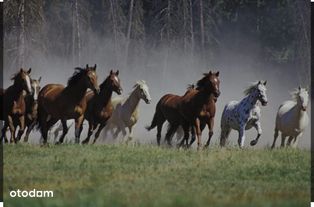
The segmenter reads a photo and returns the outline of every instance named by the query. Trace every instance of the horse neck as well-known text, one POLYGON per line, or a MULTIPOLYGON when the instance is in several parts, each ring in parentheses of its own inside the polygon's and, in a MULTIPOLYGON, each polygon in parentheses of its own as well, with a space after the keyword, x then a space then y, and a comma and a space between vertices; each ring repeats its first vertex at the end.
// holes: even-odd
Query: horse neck
POLYGON ((250 94, 248 95, 243 99, 241 100, 240 104, 243 103, 246 105, 246 109, 251 109, 257 104, 257 100, 258 100, 256 96, 254 94, 250 94))
POLYGON ((306 111, 303 111, 302 108, 301 104, 298 102, 297 102, 293 109, 294 113, 296 117, 296 118, 300 119, 304 117, 303 116, 306 114, 306 111))
POLYGON ((133 91, 127 99, 123 105, 127 107, 125 108, 128 108, 131 115, 134 111, 135 111, 139 104, 140 99, 138 95, 137 96, 137 91, 136 89, 134 90, 133 91))
POLYGON ((71 98, 68 100, 74 103, 77 103, 81 101, 84 97, 87 89, 88 87, 84 84, 77 82, 79 83, 74 84, 70 86, 67 86, 64 90, 65 93, 71 98))
POLYGON ((107 82, 103 88, 102 88, 100 92, 96 97, 97 103, 99 103, 101 105, 107 104, 111 99, 113 91, 113 90, 109 85, 107 82))
POLYGON ((23 90, 24 90, 22 86, 18 83, 15 81, 14 80, 14 84, 10 87, 12 92, 13 97, 15 100, 21 98, 22 95, 23 97, 23 90))

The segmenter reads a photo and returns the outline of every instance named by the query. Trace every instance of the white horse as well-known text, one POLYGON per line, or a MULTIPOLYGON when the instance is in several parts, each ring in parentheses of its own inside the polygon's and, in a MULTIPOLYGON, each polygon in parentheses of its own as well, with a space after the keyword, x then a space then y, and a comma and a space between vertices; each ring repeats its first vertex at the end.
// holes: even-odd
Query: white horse
POLYGON ((232 101, 227 104, 224 109, 221 120, 221 127, 220 144, 222 147, 225 146, 228 137, 232 129, 237 130, 239 134, 238 140, 238 144, 241 149, 244 145, 245 137, 245 130, 248 130, 253 127, 257 130, 258 134, 255 140, 250 141, 251 146, 257 144, 258 140, 262 133, 261 124, 260 122, 261 112, 258 102, 259 100, 263 106, 267 106, 266 85, 266 81, 264 82, 259 81, 254 83, 248 88, 244 92, 245 96, 240 102, 236 101, 232 101))
POLYGON ((275 147, 276 140, 278 136, 278 133, 280 130, 282 139, 281 142, 281 147, 285 147, 285 140, 288 135, 289 137, 287 144, 288 146, 297 147, 298 141, 302 135, 306 127, 308 126, 309 118, 306 112, 309 100, 309 95, 307 90, 303 88, 299 87, 296 91, 292 92, 292 97, 294 100, 285 101, 285 102, 281 104, 278 110, 276 118, 276 122, 274 138, 271 148, 275 147))
POLYGON ((133 126, 137 123, 138 117, 138 106, 141 99, 145 101, 146 104, 150 104, 151 98, 149 93, 149 89, 145 81, 141 80, 142 81, 137 81, 133 88, 134 88, 129 97, 125 99, 126 98, 120 98, 118 97, 113 99, 112 102, 114 109, 112 115, 108 121, 106 126, 104 130, 105 138, 109 129, 110 129, 112 134, 114 138, 117 138, 121 130, 124 138, 127 133, 125 128, 129 128, 129 135, 128 142, 133 138, 133 126), (116 130, 113 134, 113 131, 116 127, 116 130))

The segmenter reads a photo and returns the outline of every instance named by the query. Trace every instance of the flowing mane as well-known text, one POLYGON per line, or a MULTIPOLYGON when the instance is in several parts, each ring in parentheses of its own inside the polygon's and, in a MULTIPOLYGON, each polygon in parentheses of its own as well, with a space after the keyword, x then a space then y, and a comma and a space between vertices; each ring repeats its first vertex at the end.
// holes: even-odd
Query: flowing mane
POLYGON ((190 90, 195 89, 195 84, 188 84, 187 86, 187 90, 190 90))
POLYGON ((69 86, 74 84, 78 82, 82 76, 86 74, 87 70, 83 68, 77 67, 76 66, 75 71, 72 76, 72 77, 69 78, 68 81, 67 85, 69 86))
POLYGON ((196 86, 198 87, 196 89, 198 90, 202 87, 204 87, 204 85, 208 80, 208 76, 211 74, 207 73, 203 73, 204 77, 202 79, 198 80, 196 86))
POLYGON ((259 81, 255 81, 257 82, 250 83, 252 84, 249 86, 243 91, 244 95, 248 95, 252 93, 255 89, 256 87, 259 83, 259 81))
POLYGON ((101 91, 103 91, 105 88, 109 80, 110 74, 99 86, 101 91))
POLYGON ((133 87, 133 88, 137 88, 135 87, 146 85, 146 82, 144 80, 140 80, 138 81, 137 81, 133 87))

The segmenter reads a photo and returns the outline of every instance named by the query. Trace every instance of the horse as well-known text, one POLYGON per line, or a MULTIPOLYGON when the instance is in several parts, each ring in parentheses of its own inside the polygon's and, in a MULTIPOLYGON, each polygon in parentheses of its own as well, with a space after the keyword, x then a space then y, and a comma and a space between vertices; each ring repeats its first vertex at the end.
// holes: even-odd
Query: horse
POLYGON ((99 136, 102 129, 105 127, 108 120, 112 116, 113 107, 111 101, 112 93, 114 92, 121 96, 122 90, 120 80, 118 76, 120 71, 118 69, 115 73, 111 70, 108 76, 100 86, 100 92, 97 96, 92 93, 86 93, 87 105, 87 109, 85 113, 85 118, 89 124, 88 134, 86 139, 81 144, 87 144, 94 130, 98 127, 93 143, 95 143, 99 136))
POLYGON ((256 145, 262 133, 262 130, 260 120, 261 114, 261 110, 258 104, 258 101, 261 102, 262 106, 266 106, 268 102, 266 92, 266 85, 267 81, 259 81, 255 82, 244 91, 245 97, 240 101, 232 101, 227 104, 224 108, 222 115, 221 121, 221 125, 220 146, 223 147, 226 145, 226 141, 232 129, 237 130, 239 134, 238 140, 238 144, 240 148, 244 148, 245 134, 245 130, 250 130, 253 126, 258 132, 256 139, 252 140, 249 145, 253 146, 256 145))
POLYGON ((309 118, 306 112, 309 100, 309 95, 307 89, 299 87, 299 88, 293 92, 292 91, 292 96, 293 100, 286 101, 280 105, 277 113, 276 120, 274 138, 273 143, 271 147, 273 149, 275 146, 279 131, 281 132, 281 136, 282 138, 281 143, 281 147, 285 147, 285 140, 288 135, 289 137, 287 145, 296 148, 300 137, 302 137, 303 133, 309 122, 309 118))
POLYGON ((2 129, 1 141, 3 138, 5 142, 9 142, 6 138, 6 132, 8 126, 11 134, 10 141, 12 143, 16 143, 21 137, 24 131, 25 125, 25 112, 26 110, 24 96, 25 91, 28 94, 32 93, 30 73, 31 73, 31 68, 27 71, 22 68, 10 79, 14 81, 12 85, 5 90, 0 88, 0 106, 1 104, 0 120, 4 120, 4 125, 2 129), (19 127, 19 129, 17 137, 15 137, 15 133, 17 124, 19 127))
MULTIPOLYGON (((208 139, 205 145, 205 149, 209 146, 212 135, 213 137, 214 119, 216 111, 216 105, 217 99, 216 97, 212 97, 209 101, 208 103, 203 106, 203 110, 200 115, 199 118, 200 124, 200 128, 201 132, 205 129, 206 124, 208 128, 208 139)), ((190 142, 189 145, 185 139, 187 147, 191 146, 195 140, 195 130, 192 126, 191 129, 191 133, 192 137, 190 142)), ((177 135, 177 140, 181 139, 184 133, 182 127, 181 127, 176 131, 177 135)), ((194 90, 196 90, 196 88, 194 84, 190 84, 189 83, 186 94, 194 90)), ((178 146, 182 146, 184 140, 182 140, 178 146)))
POLYGON ((32 131, 35 126, 37 122, 37 118, 38 112, 37 114, 38 104, 38 95, 41 88, 40 86, 41 78, 40 76, 38 80, 34 79, 31 79, 32 94, 25 96, 26 111, 25 118, 25 127, 27 128, 26 133, 24 137, 24 142, 27 142, 29 137, 30 132, 32 131))
POLYGON ((192 90, 189 92, 187 92, 182 96, 175 95, 171 94, 167 94, 161 98, 157 104, 154 116, 151 125, 145 128, 149 131, 157 126, 157 144, 160 145, 161 132, 163 123, 167 120, 169 123, 169 128, 166 134, 166 140, 169 146, 171 144, 170 139, 173 134, 177 129, 181 125, 184 131, 184 137, 182 141, 187 141, 189 137, 190 127, 194 127, 196 131, 197 138, 198 150, 201 146, 201 139, 200 120, 199 118, 202 113, 204 113, 204 107, 211 99, 215 99, 219 97, 220 93, 219 87, 220 83, 219 76, 219 72, 214 72, 210 71, 209 73, 204 73, 204 77, 197 82, 197 86, 196 90, 192 90))
POLYGON ((145 81, 141 80, 142 81, 137 81, 133 87, 133 91, 131 93, 128 98, 116 98, 112 100, 113 108, 114 108, 113 113, 106 126, 104 130, 105 136, 109 128, 113 132, 113 129, 116 128, 116 132, 112 133, 114 138, 117 138, 118 134, 122 131, 123 137, 125 137, 127 133, 125 128, 128 128, 129 132, 128 142, 133 138, 133 126, 137 123, 139 116, 138 106, 141 99, 147 104, 150 104, 151 100, 149 89, 145 81))
POLYGON ((95 94, 99 94, 99 87, 97 82, 96 63, 94 67, 89 67, 87 63, 86 69, 77 67, 72 77, 69 78, 68 82, 66 87, 60 84, 49 84, 42 88, 39 94, 38 101, 38 126, 41 132, 43 139, 43 144, 47 144, 48 130, 60 119, 63 127, 63 132, 59 140, 56 144, 61 144, 64 138, 68 131, 66 120, 75 119, 75 143, 79 143, 79 135, 82 129, 82 123, 84 119, 84 115, 87 105, 85 94, 87 89, 91 89, 95 94))

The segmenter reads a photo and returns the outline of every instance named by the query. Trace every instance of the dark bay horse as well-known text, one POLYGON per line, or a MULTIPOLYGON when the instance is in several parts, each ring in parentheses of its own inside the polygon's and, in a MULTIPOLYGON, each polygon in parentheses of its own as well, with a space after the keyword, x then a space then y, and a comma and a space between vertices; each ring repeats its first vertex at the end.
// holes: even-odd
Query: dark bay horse
POLYGON ((95 94, 99 94, 99 87, 97 82, 96 63, 94 67, 90 67, 86 64, 86 68, 75 68, 75 72, 71 78, 69 78, 68 83, 66 87, 60 84, 48 84, 40 91, 38 99, 38 123, 40 128, 44 143, 45 145, 47 142, 48 131, 52 125, 54 125, 60 119, 63 127, 63 133, 59 140, 56 144, 62 143, 64 138, 67 133, 68 129, 66 122, 66 120, 71 119, 75 119, 75 142, 79 144, 79 135, 82 129, 82 123, 84 119, 84 115, 87 105, 85 96, 87 89, 91 89, 95 94))
POLYGON ((92 134, 95 129, 99 126, 99 127, 95 135, 95 138, 93 142, 94 144, 97 139, 102 129, 105 127, 108 120, 111 116, 113 111, 113 106, 111 101, 112 93, 115 92, 119 95, 121 94, 122 90, 120 83, 119 74, 119 69, 116 73, 111 70, 109 75, 100 86, 100 93, 96 95, 90 92, 86 94, 87 104, 87 109, 85 113, 85 118, 89 124, 88 134, 86 139, 82 143, 86 145, 89 141, 92 134))
POLYGON ((207 120, 211 133, 210 138, 212 134, 213 122, 215 111, 215 100, 219 97, 220 93, 219 87, 220 83, 219 76, 219 72, 214 73, 210 71, 209 73, 205 73, 203 78, 197 82, 197 88, 187 92, 182 96, 170 94, 163 96, 157 104, 155 113, 152 121, 151 126, 147 127, 147 130, 151 130, 157 126, 157 143, 160 144, 161 132, 163 123, 167 120, 170 124, 165 138, 169 145, 171 145, 170 141, 171 137, 176 130, 181 125, 184 131, 184 137, 182 141, 187 141, 189 137, 190 127, 192 127, 196 130, 198 148, 202 147, 201 146, 201 133, 200 122, 202 119, 201 117, 210 113, 212 114, 207 116, 212 118, 207 120), (210 104, 207 106, 208 102, 210 104))
POLYGON ((4 139, 6 143, 8 141, 5 137, 7 127, 9 127, 11 135, 10 142, 16 143, 21 137, 24 131, 25 125, 25 110, 24 90, 28 94, 32 92, 31 85, 31 77, 30 79, 31 68, 27 71, 21 68, 19 72, 17 73, 10 79, 15 82, 10 86, 6 90, 0 89, 0 105, 1 109, 0 114, 0 119, 4 121, 4 125, 2 131, 2 135, 1 140, 4 139), (15 136, 16 127, 14 127, 18 125, 19 126, 19 130, 17 138, 15 136))
POLYGON ((25 96, 26 111, 25 112, 25 127, 27 128, 26 133, 24 137, 24 142, 27 142, 29 137, 30 132, 32 131, 37 122, 38 114, 38 97, 41 86, 40 88, 41 76, 38 80, 34 79, 31 80, 32 94, 25 96))

